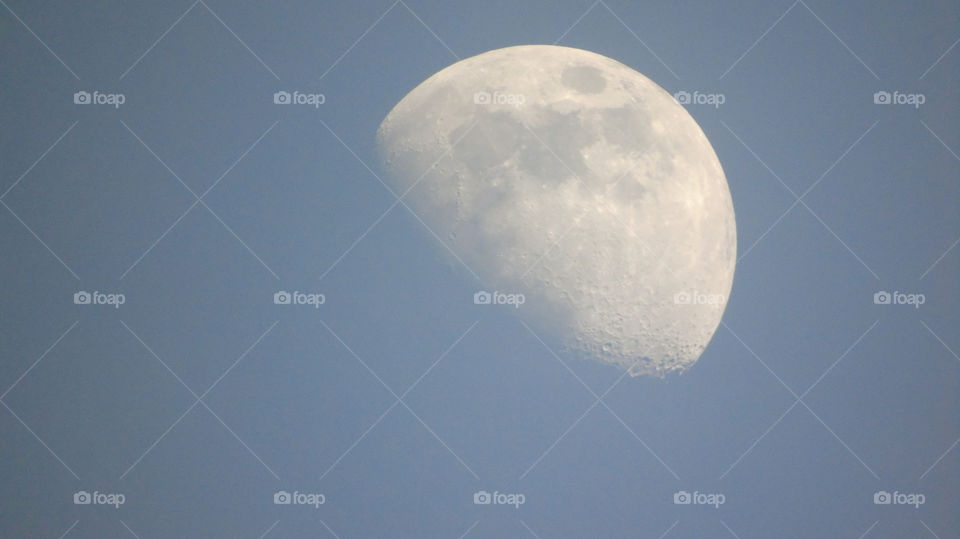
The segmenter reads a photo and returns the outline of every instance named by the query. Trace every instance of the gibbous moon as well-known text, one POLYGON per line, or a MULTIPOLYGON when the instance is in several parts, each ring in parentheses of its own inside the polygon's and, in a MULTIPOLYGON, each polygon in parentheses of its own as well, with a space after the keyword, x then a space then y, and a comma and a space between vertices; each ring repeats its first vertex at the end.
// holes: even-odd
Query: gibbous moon
POLYGON ((516 313, 552 348, 628 370, 631 375, 683 372, 698 359, 719 325, 732 284, 736 255, 735 215, 727 182, 715 152, 697 123, 669 94, 645 76, 612 59, 583 50, 556 46, 517 46, 487 52, 455 63, 430 77, 404 97, 381 123, 377 138, 385 169, 414 212, 480 277, 486 290, 526 296, 516 313))

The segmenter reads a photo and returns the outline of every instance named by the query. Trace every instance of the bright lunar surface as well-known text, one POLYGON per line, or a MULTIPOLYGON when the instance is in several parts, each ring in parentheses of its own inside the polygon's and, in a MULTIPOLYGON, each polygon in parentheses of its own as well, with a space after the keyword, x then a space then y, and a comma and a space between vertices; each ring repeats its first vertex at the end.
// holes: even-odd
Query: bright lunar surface
POLYGON ((558 46, 517 46, 487 52, 455 63, 430 77, 402 99, 385 118, 378 131, 379 150, 393 182, 416 213, 482 281, 486 291, 525 295, 517 313, 550 347, 629 370, 630 375, 680 373, 697 360, 718 328, 732 284, 736 254, 735 216, 729 189, 716 153, 695 121, 669 94, 645 76, 616 61, 588 51, 558 46))

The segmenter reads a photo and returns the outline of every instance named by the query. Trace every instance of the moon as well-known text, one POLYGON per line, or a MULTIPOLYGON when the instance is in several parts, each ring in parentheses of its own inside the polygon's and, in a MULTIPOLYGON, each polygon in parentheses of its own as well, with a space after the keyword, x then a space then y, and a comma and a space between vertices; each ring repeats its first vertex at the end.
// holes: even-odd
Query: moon
POLYGON ((497 49, 458 62, 432 75, 399 101, 378 128, 377 141, 382 164, 402 200, 466 267, 479 276, 486 291, 523 295, 524 301, 515 312, 540 340, 563 353, 616 366, 634 376, 683 372, 698 360, 719 325, 732 285, 736 256, 735 214, 727 181, 715 152, 695 120, 662 88, 639 72, 605 56, 576 48, 534 45, 497 49))

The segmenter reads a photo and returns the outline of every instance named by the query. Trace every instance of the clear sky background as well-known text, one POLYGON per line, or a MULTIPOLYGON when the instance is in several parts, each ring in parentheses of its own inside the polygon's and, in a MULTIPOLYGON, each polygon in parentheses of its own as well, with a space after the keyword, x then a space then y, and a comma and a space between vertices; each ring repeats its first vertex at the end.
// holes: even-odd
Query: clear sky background
POLYGON ((0 12, 0 359, 0 537, 507 537, 957 537, 960 459, 960 308, 959 8, 955 3, 823 2, 434 1, 292 2, 35 2, 3 0, 0 12), (723 106, 688 105, 724 164, 736 211, 739 261, 723 324, 696 366, 680 377, 627 379, 603 365, 558 359, 521 324, 511 307, 474 306, 471 295, 484 285, 443 259, 443 248, 375 177, 374 131, 392 106, 419 82, 458 59, 509 45, 558 43, 607 55, 645 74, 670 92, 723 93, 723 106), (278 289, 325 294, 321 308, 272 304, 278 289), (125 294, 123 306, 74 305, 73 295, 80 290, 125 294), (319 108, 272 103, 278 90, 325 94, 319 108), (325 494, 322 507, 273 504, 279 490, 325 494), (522 507, 473 504, 479 490, 524 494, 522 507), (925 294, 922 307, 874 304, 877 291, 925 294), (124 494, 122 507, 73 504, 77 491, 124 494), (673 504, 677 491, 724 494, 721 507, 673 504), (923 506, 875 505, 877 491, 924 494, 923 506), (77 91, 124 94, 122 106, 74 104, 77 91), (922 106, 873 103, 877 91, 924 94, 922 106))

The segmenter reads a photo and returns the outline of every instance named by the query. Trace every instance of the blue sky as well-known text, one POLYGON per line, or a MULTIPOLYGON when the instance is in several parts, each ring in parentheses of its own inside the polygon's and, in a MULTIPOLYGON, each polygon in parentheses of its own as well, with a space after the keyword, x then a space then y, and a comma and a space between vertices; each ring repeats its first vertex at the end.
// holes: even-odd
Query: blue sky
POLYGON ((957 514, 960 253, 957 6, 949 3, 823 2, 449 2, 412 0, 357 3, 180 1, 141 5, 130 2, 4 2, 0 13, 3 77, 0 87, 0 271, 5 283, 0 310, 0 495, 0 535, 14 537, 372 537, 955 537, 960 530, 957 514), (603 365, 559 359, 522 325, 512 309, 473 305, 472 294, 484 285, 444 258, 440 244, 375 177, 374 131, 392 106, 419 82, 460 58, 511 45, 554 42, 607 55, 645 74, 668 91, 724 95, 722 106, 688 105, 724 166, 736 210, 739 261, 723 323, 697 365, 681 377, 626 379, 603 365), (323 306, 273 304, 279 289, 325 295, 323 306), (276 91, 324 94, 320 107, 273 104, 276 91), (524 495, 523 506, 473 504, 477 491, 524 495), (322 506, 273 503, 277 491, 324 494, 322 506), (122 306, 74 304, 80 291, 123 294, 122 306), (876 304, 873 295, 882 291, 924 295, 923 305, 876 304), (674 504, 674 493, 723 494, 723 505, 674 504), (923 495, 923 505, 874 504, 874 495, 881 492, 923 495), (80 492, 124 495, 121 506, 73 503, 80 492), (80 91, 125 97, 122 106, 73 103, 80 91), (923 97, 923 105, 874 102, 876 92, 923 97))

